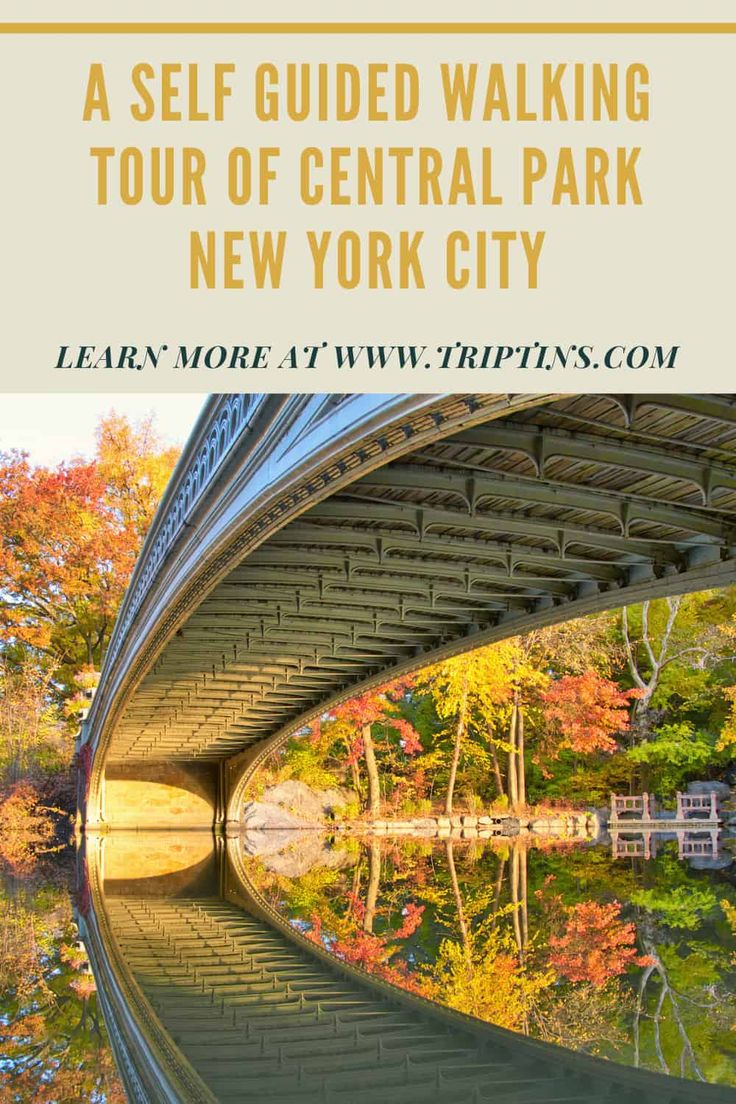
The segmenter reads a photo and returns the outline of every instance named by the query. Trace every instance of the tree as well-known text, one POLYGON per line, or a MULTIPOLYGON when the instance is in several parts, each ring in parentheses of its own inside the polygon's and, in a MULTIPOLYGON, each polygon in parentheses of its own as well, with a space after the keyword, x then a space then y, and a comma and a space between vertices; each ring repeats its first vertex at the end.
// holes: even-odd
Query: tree
POLYGON ((729 657, 733 659, 734 643, 729 627, 733 618, 736 589, 726 588, 720 591, 704 591, 684 597, 673 597, 644 602, 641 606, 621 608, 621 628, 629 675, 641 693, 634 707, 632 728, 639 740, 648 739, 656 720, 655 711, 658 704, 663 705, 673 691, 681 695, 683 686, 698 680, 703 683, 708 669, 712 669, 729 657))
POLYGON ((566 747, 576 752, 587 754, 600 751, 610 754, 617 749, 615 735, 628 731, 630 702, 640 696, 641 691, 620 690, 616 683, 590 669, 579 675, 567 675, 554 682, 541 696, 545 721, 561 738, 558 748, 566 747))
POLYGON ((656 779, 657 792, 662 797, 674 797, 678 789, 683 787, 688 777, 702 777, 717 759, 716 737, 697 729, 690 721, 684 720, 659 726, 648 741, 629 748, 626 754, 629 760, 644 768, 644 782, 649 786, 656 779))
POLYGON ((731 686, 724 689, 724 695, 729 705, 729 711, 722 728, 717 746, 717 750, 723 750, 730 749, 736 745, 736 686, 731 686))
POLYGON ((22 777, 37 773, 40 766, 48 768, 51 762, 68 763, 69 756, 64 755, 59 717, 49 700, 53 669, 43 672, 27 655, 14 667, 0 660, 0 770, 8 783, 15 783, 22 777))
POLYGON ((45 666, 56 665, 63 695, 73 683, 73 673, 83 667, 98 666, 141 543, 175 459, 174 450, 162 448, 150 420, 136 427, 113 413, 99 426, 97 456, 91 462, 77 459, 54 468, 31 467, 26 455, 18 453, 0 454, 0 627, 5 635, 4 652, 29 650, 45 666))
POLYGON ((102 647, 129 573, 134 548, 113 516, 106 509, 104 484, 94 464, 77 462, 55 469, 31 468, 23 455, 0 456, 0 624, 10 638, 63 664, 92 661, 102 647))
POLYGON ((425 669, 419 676, 418 686, 432 694, 438 717, 452 728, 453 739, 445 801, 446 815, 452 815, 457 776, 469 726, 477 730, 485 730, 491 750, 499 789, 503 791, 497 753, 498 743, 489 732, 499 721, 499 706, 510 701, 513 695, 513 674, 515 647, 513 641, 484 647, 425 669))
MULTIPOLYGON (((396 708, 413 684, 413 678, 404 677, 392 681, 374 690, 353 698, 331 710, 329 717, 321 721, 321 730, 328 726, 332 737, 341 736, 345 743, 351 765, 357 768, 358 758, 362 756, 365 765, 368 782, 368 811, 374 818, 381 815, 381 785, 376 753, 374 726, 380 725, 384 732, 391 733, 399 740, 403 753, 410 757, 421 751, 422 745, 414 726, 397 712, 396 708)), ((360 779, 354 774, 356 789, 360 779)))
POLYGON ((141 544, 149 528, 179 455, 178 448, 164 445, 156 429, 154 416, 150 415, 134 426, 123 416, 112 410, 99 424, 96 434, 97 439, 96 466, 106 488, 106 501, 113 509, 127 532, 135 534, 137 546, 141 544))
POLYGON ((647 965, 648 961, 639 956, 636 946, 636 930, 634 924, 621 920, 621 905, 618 901, 602 904, 591 900, 577 903, 567 909, 563 933, 550 936, 550 963, 559 974, 574 982, 587 982, 598 988, 604 986, 609 980, 622 974, 632 965, 647 965))
POLYGON ((61 850, 64 844, 58 842, 57 834, 59 825, 59 818, 65 818, 66 814, 61 809, 44 805, 37 790, 28 781, 19 781, 0 794, 0 859, 14 871, 25 871, 32 867, 39 856, 61 850))

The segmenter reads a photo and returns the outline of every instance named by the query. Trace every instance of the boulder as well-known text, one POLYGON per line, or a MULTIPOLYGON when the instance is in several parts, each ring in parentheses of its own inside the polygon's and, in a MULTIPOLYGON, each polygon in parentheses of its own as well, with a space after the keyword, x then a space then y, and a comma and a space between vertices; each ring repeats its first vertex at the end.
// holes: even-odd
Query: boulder
POLYGON ((302 782, 291 779, 272 786, 263 791, 262 803, 282 807, 298 819, 304 822, 318 823, 335 816, 336 811, 355 800, 355 795, 349 790, 336 787, 320 790, 316 790, 302 782))
POLYGON ((274 831, 315 827, 315 821, 294 815, 279 805, 268 802, 251 801, 245 804, 243 811, 243 825, 247 830, 266 831, 274 831))
POLYGON ((692 869, 699 870, 720 870, 725 869, 732 865, 734 861, 734 856, 728 853, 723 853, 716 857, 695 856, 688 859, 689 864, 692 869))
POLYGON ((339 846, 333 847, 322 833, 311 831, 306 832, 298 830, 259 831, 245 831, 242 837, 245 854, 259 857, 267 870, 287 878, 299 878, 314 868, 340 869, 352 865, 355 860, 355 854, 339 846))
POLYGON ((689 794, 700 795, 715 792, 719 800, 724 800, 730 798, 732 792, 730 787, 727 783, 719 781, 692 781, 687 784, 686 791, 689 794))

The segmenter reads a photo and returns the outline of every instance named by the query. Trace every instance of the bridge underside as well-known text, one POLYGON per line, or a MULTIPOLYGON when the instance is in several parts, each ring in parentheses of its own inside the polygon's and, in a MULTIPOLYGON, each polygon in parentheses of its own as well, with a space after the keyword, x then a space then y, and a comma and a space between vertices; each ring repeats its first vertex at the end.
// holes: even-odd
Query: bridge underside
POLYGON ((220 581, 177 632, 139 686, 116 727, 106 760, 111 764, 225 759, 292 726, 335 696, 347 696, 353 687, 446 653, 590 610, 614 607, 643 597, 723 584, 736 579, 736 400, 727 396, 561 396, 441 437, 365 474, 273 533, 220 581))

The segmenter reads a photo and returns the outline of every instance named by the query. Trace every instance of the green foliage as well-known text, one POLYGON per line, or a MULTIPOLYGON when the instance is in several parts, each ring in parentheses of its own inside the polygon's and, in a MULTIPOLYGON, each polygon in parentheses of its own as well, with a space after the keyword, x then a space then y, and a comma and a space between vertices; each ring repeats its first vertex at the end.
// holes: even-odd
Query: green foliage
POLYGON ((331 890, 336 887, 339 880, 339 872, 323 867, 315 867, 297 879, 290 881, 287 899, 289 910, 295 915, 308 915, 319 907, 324 897, 329 895, 331 890))
POLYGON ((279 773, 279 780, 284 781, 292 778, 316 789, 333 787, 336 783, 335 774, 329 771, 324 764, 324 750, 318 745, 314 745, 307 739, 303 737, 295 737, 290 740, 287 747, 283 765, 279 773))
POLYGON ((689 930, 695 930, 714 912, 718 905, 717 893, 709 887, 689 885, 667 886, 649 889, 641 889, 634 892, 631 897, 633 903, 656 915, 658 921, 670 928, 689 930))
POLYGON ((355 820, 360 816, 361 810, 358 800, 356 799, 340 805, 335 805, 333 810, 336 820, 355 820))
POLYGON ((529 774, 529 796, 532 801, 542 801, 549 798, 564 799, 573 805, 607 806, 612 792, 620 793, 627 792, 635 776, 637 767, 625 754, 619 753, 609 756, 588 757, 584 760, 573 752, 563 751, 555 763, 549 765, 549 770, 545 773, 533 767, 529 774))
POLYGON ((661 726, 656 732, 653 740, 631 747, 626 754, 629 761, 647 767, 645 781, 655 781, 658 795, 671 798, 688 778, 694 778, 725 759, 715 750, 716 738, 708 733, 696 730, 690 721, 679 721, 661 726))

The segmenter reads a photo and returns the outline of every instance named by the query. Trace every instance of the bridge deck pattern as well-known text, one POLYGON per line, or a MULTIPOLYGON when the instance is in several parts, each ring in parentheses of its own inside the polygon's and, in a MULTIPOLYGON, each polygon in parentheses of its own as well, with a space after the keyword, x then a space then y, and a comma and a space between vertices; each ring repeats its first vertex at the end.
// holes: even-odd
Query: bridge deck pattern
POLYGON ((557 397, 448 433, 367 472, 271 533, 210 592, 170 642, 142 682, 115 730, 109 759, 224 759, 279 731, 335 695, 346 696, 352 686, 444 649, 521 631, 535 619, 562 619, 579 609, 619 605, 649 586, 668 592, 736 580, 736 400, 731 396, 577 396, 557 397))
MULTIPOLYGON (((217 898, 155 900, 150 898, 109 898, 107 905, 114 932, 130 969, 168 1033, 214 1095, 223 1104, 257 1098, 278 1104, 405 1104, 434 1101, 451 1104, 492 1101, 496 1104, 580 1104, 608 1100, 632 1104, 643 1097, 617 1078, 615 1065, 602 1064, 602 1074, 581 1073, 557 1050, 552 1056, 491 1027, 467 1033, 426 1010, 409 1007, 334 971, 257 918, 217 898)), ((650 1075, 644 1099, 669 1104, 687 1104, 698 1086, 650 1075)), ((714 1101, 722 1097, 718 1090, 709 1086, 714 1101)))

